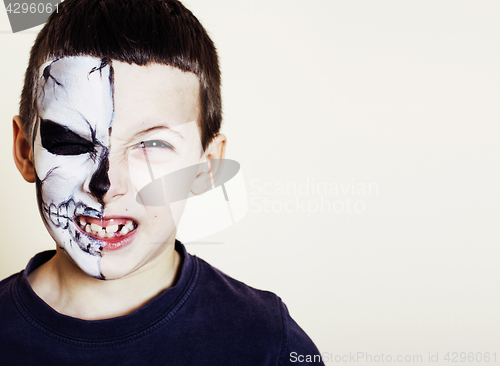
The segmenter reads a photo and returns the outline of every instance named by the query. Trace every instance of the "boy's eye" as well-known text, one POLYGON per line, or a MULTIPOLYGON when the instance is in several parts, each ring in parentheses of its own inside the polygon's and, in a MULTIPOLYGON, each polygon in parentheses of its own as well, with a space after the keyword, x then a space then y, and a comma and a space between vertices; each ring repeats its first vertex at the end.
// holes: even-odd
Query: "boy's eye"
POLYGON ((50 153, 58 155, 80 155, 94 151, 94 146, 92 142, 78 135, 66 127, 47 119, 41 119, 41 123, 40 130, 42 146, 50 152, 50 153))
POLYGON ((149 141, 144 141, 139 143, 138 146, 138 147, 143 148, 152 148, 150 147, 157 148, 166 148, 171 150, 175 150, 173 146, 164 141, 158 140, 151 140, 149 141))

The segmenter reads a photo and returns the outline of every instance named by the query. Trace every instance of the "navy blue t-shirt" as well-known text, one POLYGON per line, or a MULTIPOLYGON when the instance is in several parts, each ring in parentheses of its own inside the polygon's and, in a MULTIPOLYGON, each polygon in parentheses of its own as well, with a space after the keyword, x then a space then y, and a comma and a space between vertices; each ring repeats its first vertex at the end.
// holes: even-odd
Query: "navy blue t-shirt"
MULTIPOLYGON (((130 314, 110 319, 89 321, 63 315, 55 311, 33 292, 26 275, 51 258, 56 251, 48 251, 37 254, 29 263, 27 269, 0 282, 0 364, 5 366, 84 365, 88 366, 107 365, 219 365, 293 365, 306 363, 291 362, 298 359, 290 355, 319 355, 318 350, 310 339, 292 319, 281 299, 272 293, 254 289, 224 274, 201 259, 187 253, 183 245, 177 241, 176 248, 183 260, 178 282, 144 306, 130 314)), ((311 364, 318 365, 324 364, 318 361, 311 364)))

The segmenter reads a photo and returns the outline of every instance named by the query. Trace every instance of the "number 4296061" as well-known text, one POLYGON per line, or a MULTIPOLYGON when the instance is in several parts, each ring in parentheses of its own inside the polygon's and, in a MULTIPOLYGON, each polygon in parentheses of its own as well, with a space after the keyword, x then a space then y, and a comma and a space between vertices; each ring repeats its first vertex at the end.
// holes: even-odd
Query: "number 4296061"
POLYGON ((47 13, 52 13, 53 11, 58 12, 58 2, 54 5, 50 3, 45 3, 47 4, 41 3, 8 3, 6 7, 7 13, 12 14, 10 13, 17 14, 24 14, 29 13, 33 14, 38 13, 38 14, 47 13))

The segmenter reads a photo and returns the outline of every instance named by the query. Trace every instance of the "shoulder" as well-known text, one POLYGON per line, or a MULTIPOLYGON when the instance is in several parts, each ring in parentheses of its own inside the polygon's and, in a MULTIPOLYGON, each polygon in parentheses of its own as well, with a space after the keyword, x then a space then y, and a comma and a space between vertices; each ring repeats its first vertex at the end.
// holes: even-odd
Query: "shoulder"
POLYGON ((198 288, 204 292, 209 296, 212 296, 214 301, 222 302, 227 301, 231 302, 235 308, 241 307, 241 310, 249 310, 254 309, 258 313, 281 317, 282 313, 281 300, 275 293, 268 291, 254 288, 228 275, 199 258, 195 257, 199 265, 200 275, 199 284, 198 288))
POLYGON ((13 334, 18 334, 20 327, 24 324, 21 319, 16 303, 16 299, 14 293, 15 286, 23 275, 23 271, 10 276, 0 282, 0 344, 5 344, 6 338, 12 337, 13 334))
POLYGON ((275 293, 254 288, 231 277, 199 258, 195 257, 199 267, 199 278, 193 296, 197 305, 209 311, 213 322, 217 324, 218 332, 227 331, 233 341, 245 344, 250 344, 263 350, 266 349, 275 356, 278 364, 287 365, 290 361, 291 354, 320 354, 312 341, 291 317, 285 304, 275 293), (239 332, 233 333, 235 328, 239 332))
POLYGON ((6 278, 0 281, 0 300, 2 300, 6 297, 10 297, 10 291, 11 287, 15 280, 23 274, 23 270, 6 278))

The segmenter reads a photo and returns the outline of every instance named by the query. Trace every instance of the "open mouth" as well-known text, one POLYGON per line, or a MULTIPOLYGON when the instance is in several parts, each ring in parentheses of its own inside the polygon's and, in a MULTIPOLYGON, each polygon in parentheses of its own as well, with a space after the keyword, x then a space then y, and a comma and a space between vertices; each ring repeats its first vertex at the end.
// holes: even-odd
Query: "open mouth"
POLYGON ((109 218, 101 219, 84 216, 75 216, 75 222, 83 232, 96 239, 103 240, 114 240, 112 239, 120 240, 134 232, 138 226, 136 222, 127 218, 109 218))

